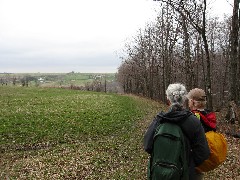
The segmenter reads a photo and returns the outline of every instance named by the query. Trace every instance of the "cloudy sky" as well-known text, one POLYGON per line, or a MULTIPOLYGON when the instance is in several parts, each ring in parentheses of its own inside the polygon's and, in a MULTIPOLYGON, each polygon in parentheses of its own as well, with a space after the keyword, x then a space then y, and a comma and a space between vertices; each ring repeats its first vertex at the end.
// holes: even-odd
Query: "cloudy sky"
MULTIPOLYGON (((156 14, 155 9, 158 4, 150 0, 55 0, 0 0, 0 73, 5 72, 68 72, 72 71, 79 72, 116 72, 121 62, 118 55, 124 47, 125 42, 135 35, 139 29, 144 27, 147 23, 154 19, 156 14)), ((215 3, 213 12, 220 14, 230 12, 231 8, 230 4, 232 0, 210 0, 215 3)))

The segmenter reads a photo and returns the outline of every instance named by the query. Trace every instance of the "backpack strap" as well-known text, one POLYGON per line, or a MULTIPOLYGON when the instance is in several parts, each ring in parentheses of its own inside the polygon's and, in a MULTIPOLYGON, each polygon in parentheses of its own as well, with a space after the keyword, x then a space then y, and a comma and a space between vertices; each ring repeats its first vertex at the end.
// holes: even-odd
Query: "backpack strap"
MULTIPOLYGON (((155 133, 157 128, 160 124, 162 120, 162 117, 158 115, 154 118, 154 120, 150 126, 149 129, 151 126, 151 132, 149 132, 148 142, 150 157, 148 165, 149 166, 148 169, 148 175, 149 179, 152 179, 151 175, 152 163, 153 159, 152 154, 153 142, 155 133)), ((144 140, 145 142, 145 138, 144 136, 144 140)), ((146 134, 145 135, 146 137, 146 134)))
POLYGON ((150 154, 151 154, 152 150, 153 142, 153 138, 156 130, 160 123, 161 119, 161 117, 157 115, 153 120, 149 127, 148 128, 144 136, 144 143, 143 141, 145 151, 150 154))

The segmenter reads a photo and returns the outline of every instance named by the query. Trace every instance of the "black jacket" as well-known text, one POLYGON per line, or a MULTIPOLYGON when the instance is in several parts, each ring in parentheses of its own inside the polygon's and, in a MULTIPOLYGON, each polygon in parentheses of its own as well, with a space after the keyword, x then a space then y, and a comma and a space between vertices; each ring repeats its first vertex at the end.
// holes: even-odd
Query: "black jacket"
POLYGON ((162 113, 164 112, 159 113, 153 120, 144 136, 144 147, 145 151, 151 154, 153 141, 153 137, 155 132, 156 127, 163 121, 166 121, 179 124, 184 134, 187 138, 186 139, 186 145, 188 150, 187 154, 189 167, 190 169, 190 179, 195 179, 191 177, 193 177, 195 172, 195 167, 201 164, 205 160, 209 157, 210 153, 204 130, 199 119, 189 111, 179 108, 173 107, 166 113, 162 113))

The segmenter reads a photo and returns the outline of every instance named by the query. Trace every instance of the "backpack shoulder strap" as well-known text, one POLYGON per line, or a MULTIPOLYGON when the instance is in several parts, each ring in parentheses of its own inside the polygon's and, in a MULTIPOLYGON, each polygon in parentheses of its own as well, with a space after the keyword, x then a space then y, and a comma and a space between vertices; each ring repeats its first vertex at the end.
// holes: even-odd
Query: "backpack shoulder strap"
POLYGON ((153 142, 153 138, 157 128, 160 125, 161 117, 157 115, 153 120, 149 127, 148 128, 144 136, 144 143, 143 141, 145 151, 150 154, 151 154, 152 150, 153 142))

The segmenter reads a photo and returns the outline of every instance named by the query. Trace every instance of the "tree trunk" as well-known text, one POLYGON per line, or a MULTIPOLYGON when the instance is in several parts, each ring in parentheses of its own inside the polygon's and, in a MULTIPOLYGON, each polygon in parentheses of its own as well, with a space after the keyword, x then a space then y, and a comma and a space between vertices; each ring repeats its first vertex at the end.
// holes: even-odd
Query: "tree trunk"
POLYGON ((206 63, 207 67, 205 68, 207 68, 206 81, 205 85, 206 85, 207 104, 207 108, 211 110, 213 109, 212 101, 211 82, 211 65, 210 61, 209 50, 208 43, 206 35, 206 0, 204 0, 204 7, 203 18, 202 35, 203 40, 204 44, 204 47, 206 55, 206 63))
POLYGON ((230 40, 230 62, 230 95, 229 100, 234 101, 236 102, 237 100, 237 80, 237 74, 238 56, 238 42, 239 24, 239 18, 238 16, 239 4, 238 0, 234 0, 233 14, 232 19, 232 26, 230 40))
POLYGON ((191 62, 191 54, 190 49, 189 36, 185 17, 182 16, 182 25, 184 36, 184 44, 185 60, 186 76, 186 85, 189 90, 193 88, 193 77, 194 79, 193 72, 191 62))

